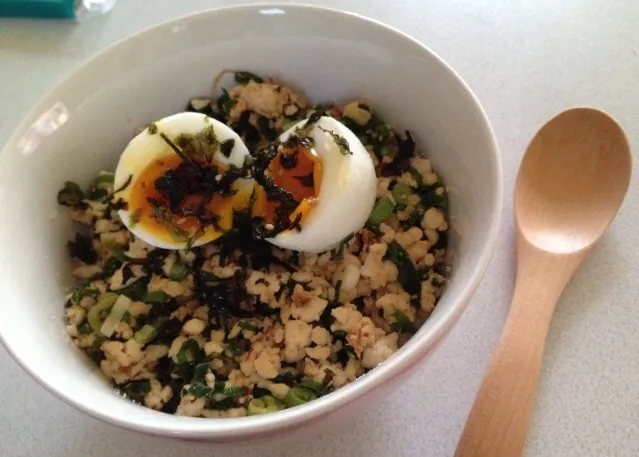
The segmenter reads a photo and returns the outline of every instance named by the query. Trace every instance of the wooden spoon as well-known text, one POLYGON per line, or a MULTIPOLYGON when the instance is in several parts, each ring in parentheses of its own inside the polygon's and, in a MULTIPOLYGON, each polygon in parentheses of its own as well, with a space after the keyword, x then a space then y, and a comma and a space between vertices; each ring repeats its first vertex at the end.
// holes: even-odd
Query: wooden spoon
POLYGON ((620 126, 604 112, 588 108, 577 108, 563 112, 544 125, 531 142, 522 161, 515 187, 514 211, 516 224, 518 260, 515 289, 510 311, 494 357, 477 395, 454 457, 519 457, 522 453, 527 435, 546 337, 555 306, 568 281, 606 230, 618 211, 630 182, 632 163, 628 142, 620 126))

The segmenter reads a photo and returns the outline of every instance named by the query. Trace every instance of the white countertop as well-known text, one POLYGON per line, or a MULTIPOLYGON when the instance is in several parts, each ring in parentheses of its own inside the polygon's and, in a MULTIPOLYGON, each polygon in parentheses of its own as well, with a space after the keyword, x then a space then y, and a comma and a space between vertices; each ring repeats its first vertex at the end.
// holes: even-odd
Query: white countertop
MULTIPOLYGON (((639 34, 637 30, 639 3, 635 0, 545 0, 516 2, 507 0, 331 0, 308 2, 353 11, 387 22, 423 41, 457 70, 479 98, 493 124, 503 156, 506 195, 502 235, 482 285, 463 318, 416 376, 392 396, 350 422, 303 439, 297 437, 270 444, 225 448, 161 439, 124 431, 85 416, 53 397, 28 377, 0 347, 0 456, 116 456, 121 457, 214 455, 218 457, 297 456, 393 456, 451 457, 468 411, 502 327, 512 293, 514 257, 511 196, 517 167, 529 139, 542 123, 566 107, 589 104, 610 112, 626 128, 631 144, 639 145, 639 34)), ((619 216, 602 243, 568 287, 558 307, 548 341, 531 432, 525 453, 527 457, 635 457, 639 455, 639 218, 639 187, 635 180, 619 216)), ((0 20, 0 145, 37 100, 87 58, 110 44, 144 28, 175 17, 208 8, 239 3, 231 0, 123 0, 108 16, 85 24, 0 20)))

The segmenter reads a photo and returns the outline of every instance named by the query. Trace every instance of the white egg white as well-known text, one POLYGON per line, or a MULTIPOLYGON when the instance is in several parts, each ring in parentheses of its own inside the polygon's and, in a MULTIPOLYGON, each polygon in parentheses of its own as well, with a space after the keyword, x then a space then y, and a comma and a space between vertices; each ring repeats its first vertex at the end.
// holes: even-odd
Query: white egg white
MULTIPOLYGON (((230 128, 224 124, 214 119, 199 113, 185 112, 167 117, 155 122, 158 132, 162 132, 170 139, 175 141, 180 134, 196 134, 212 125, 218 141, 222 142, 229 139, 235 140, 235 144, 227 158, 218 150, 214 156, 214 161, 221 164, 230 165, 241 167, 249 153, 241 138, 230 128)), ((121 156, 116 170, 114 185, 115 189, 121 188, 131 176, 131 183, 115 197, 128 201, 136 179, 153 161, 174 153, 158 133, 153 134, 147 128, 131 140, 121 156)), ((129 230, 146 242, 157 247, 168 249, 182 249, 187 244, 183 241, 160 238, 148 230, 141 224, 131 224, 131 212, 127 209, 118 211, 120 217, 129 230)), ((198 246, 210 241, 220 235, 207 231, 204 235, 198 238, 192 246, 198 246)), ((238 184, 250 195, 253 184, 253 180, 242 180, 238 184)))
MULTIPOLYGON (((354 133, 344 125, 332 117, 323 116, 314 126, 310 134, 314 141, 314 149, 322 163, 322 178, 317 204, 303 220, 301 226, 301 231, 286 231, 268 240, 273 244, 283 248, 307 252, 322 252, 336 247, 342 240, 363 227, 367 220, 375 203, 377 180, 373 162, 368 152, 354 133), (331 135, 322 129, 338 135, 347 141, 352 154, 344 155, 331 135)), ((283 142, 307 121, 302 121, 280 135, 283 142)))

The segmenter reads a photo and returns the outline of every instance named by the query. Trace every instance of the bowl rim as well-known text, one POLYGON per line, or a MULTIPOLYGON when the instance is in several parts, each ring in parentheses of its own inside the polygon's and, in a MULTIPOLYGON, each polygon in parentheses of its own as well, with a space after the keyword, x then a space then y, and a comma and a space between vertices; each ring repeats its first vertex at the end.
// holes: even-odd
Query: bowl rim
POLYGON ((145 421, 131 420, 127 417, 118 417, 96 406, 89 405, 60 390, 35 368, 27 365, 1 333, 0 342, 19 366, 49 392, 72 407, 104 422, 122 428, 148 434, 189 439, 208 439, 226 441, 263 436, 276 430, 293 429, 338 409, 360 398, 367 393, 382 386, 409 369, 435 347, 448 332, 466 309, 486 270, 497 242, 501 222, 503 202, 503 179, 501 155, 495 135, 489 120, 480 102, 464 80, 437 54, 418 40, 395 28, 380 21, 349 11, 307 4, 257 3, 214 8, 187 14, 150 26, 113 43, 91 56, 69 73, 51 89, 45 93, 15 128, 0 152, 4 151, 8 145, 14 143, 19 133, 26 130, 30 122, 59 88, 95 61, 144 36, 150 31, 206 16, 214 16, 219 14, 243 12, 247 14, 264 9, 278 9, 346 18, 398 36, 408 44, 416 47, 433 58, 464 90, 478 111, 484 133, 489 139, 494 161, 493 172, 498 179, 493 182, 490 190, 493 204, 488 216, 490 220, 488 238, 481 251, 480 259, 471 269, 458 297, 429 333, 421 335, 410 351, 398 351, 391 359, 360 378, 328 395, 301 406, 267 415, 233 419, 186 418, 177 424, 169 424, 161 419, 161 412, 145 421))

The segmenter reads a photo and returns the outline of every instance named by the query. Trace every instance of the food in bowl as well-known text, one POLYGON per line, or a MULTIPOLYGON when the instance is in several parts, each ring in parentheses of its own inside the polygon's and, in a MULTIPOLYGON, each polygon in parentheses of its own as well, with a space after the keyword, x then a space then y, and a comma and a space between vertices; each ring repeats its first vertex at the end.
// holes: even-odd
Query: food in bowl
POLYGON ((401 347, 431 314, 442 292, 446 277, 447 197, 445 188, 425 157, 419 154, 409 132, 399 133, 375 114, 369 101, 313 105, 294 88, 245 72, 235 72, 235 85, 215 99, 195 98, 189 101, 188 111, 154 122, 135 137, 123 153, 115 173, 101 172, 87 193, 70 181, 58 194, 58 202, 69 207, 76 229, 69 246, 77 286, 69 293, 66 307, 67 331, 76 345, 88 353, 119 392, 142 405, 168 413, 201 417, 234 417, 266 413, 303 404, 347 384, 383 362, 401 347))

